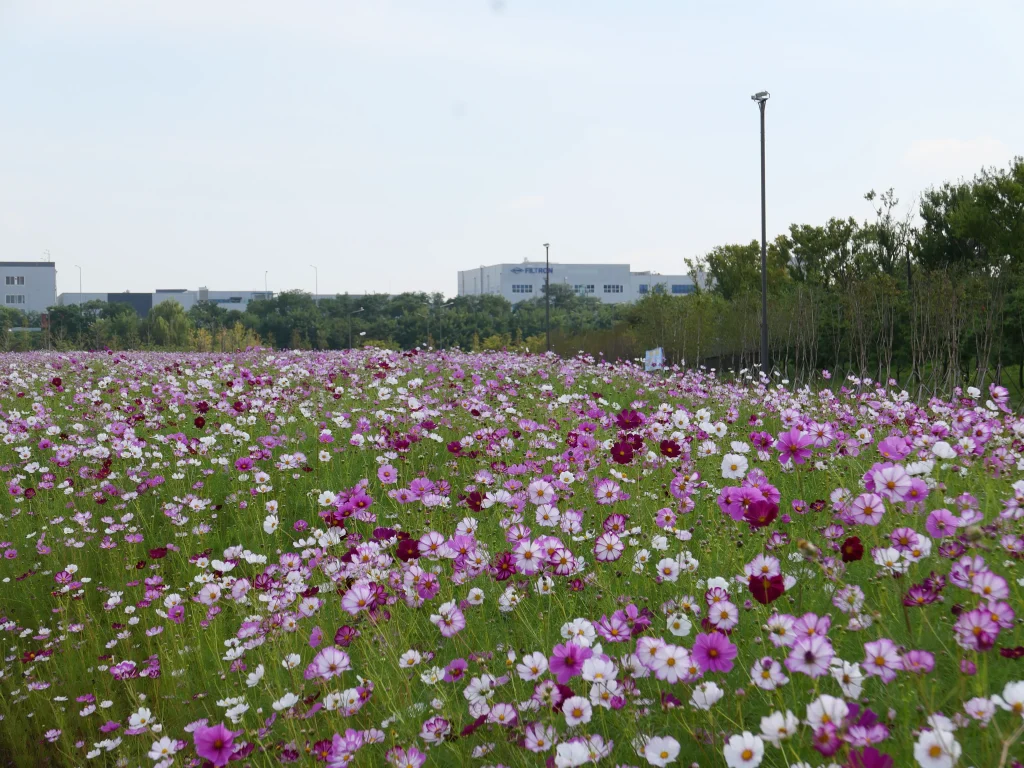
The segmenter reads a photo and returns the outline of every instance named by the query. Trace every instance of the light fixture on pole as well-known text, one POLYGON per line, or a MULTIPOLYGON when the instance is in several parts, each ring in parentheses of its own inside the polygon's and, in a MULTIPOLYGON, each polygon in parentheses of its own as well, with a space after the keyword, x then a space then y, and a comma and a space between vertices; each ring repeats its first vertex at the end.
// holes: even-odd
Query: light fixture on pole
POLYGON ((762 307, 761 330, 761 370, 766 376, 770 373, 767 301, 767 268, 766 245, 766 198, 765 145, 765 111, 766 103, 770 96, 769 92, 761 91, 751 96, 751 100, 758 102, 760 114, 761 175, 761 289, 762 307))
POLYGON ((83 300, 82 285, 82 269, 79 265, 75 265, 79 272, 79 305, 81 305, 83 300))
POLYGON ((349 349, 352 349, 352 331, 353 315, 357 313, 361 312, 365 309, 362 307, 358 308, 349 312, 349 349))
POLYGON ((267 280, 268 270, 265 270, 265 296, 264 298, 270 298, 266 296, 268 292, 268 284, 267 280))
POLYGON ((545 273, 545 315, 546 337, 546 351, 551 352, 550 325, 550 277, 549 254, 549 244, 545 242, 545 262, 546 266, 545 273))
POLYGON ((315 283, 314 302, 317 303, 318 301, 318 268, 314 265, 309 265, 314 269, 315 277, 315 283))

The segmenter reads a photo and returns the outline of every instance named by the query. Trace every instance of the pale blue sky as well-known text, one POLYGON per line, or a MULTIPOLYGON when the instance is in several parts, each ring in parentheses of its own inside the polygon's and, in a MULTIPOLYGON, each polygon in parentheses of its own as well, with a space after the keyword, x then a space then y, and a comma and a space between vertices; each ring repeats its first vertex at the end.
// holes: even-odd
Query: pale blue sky
POLYGON ((863 192, 894 186, 906 205, 925 187, 1024 154, 1023 56, 1024 3, 896 0, 836 2, 685 2, 678 0, 453 0, 326 2, 267 0, 0 0, 0 260, 35 260, 48 248, 58 266, 58 291, 78 291, 77 263, 83 267, 85 291, 144 290, 167 287, 259 290, 268 269, 271 290, 313 289, 315 263, 321 292, 456 291, 456 271, 486 263, 544 257, 541 243, 551 242, 553 261, 619 262, 670 274, 715 245, 759 237, 758 117, 750 93, 768 89, 768 236, 795 222, 821 223, 832 215, 870 216, 863 192))

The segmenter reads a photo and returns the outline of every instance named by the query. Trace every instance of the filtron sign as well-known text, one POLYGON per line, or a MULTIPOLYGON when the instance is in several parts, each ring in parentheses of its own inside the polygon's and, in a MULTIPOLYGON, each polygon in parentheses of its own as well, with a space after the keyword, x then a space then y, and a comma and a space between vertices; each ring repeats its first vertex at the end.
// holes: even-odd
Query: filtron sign
POLYGON ((538 274, 553 273, 555 268, 533 267, 514 267, 509 270, 514 274, 520 274, 524 273, 531 274, 538 274))

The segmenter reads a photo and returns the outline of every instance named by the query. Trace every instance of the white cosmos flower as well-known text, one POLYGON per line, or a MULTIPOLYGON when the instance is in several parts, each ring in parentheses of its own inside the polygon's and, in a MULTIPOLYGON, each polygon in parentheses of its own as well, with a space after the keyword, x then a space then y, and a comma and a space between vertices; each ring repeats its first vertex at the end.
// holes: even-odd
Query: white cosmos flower
POLYGON ((941 730, 928 730, 922 732, 914 746, 914 756, 920 768, 951 768, 958 760, 962 751, 960 744, 956 741, 953 733, 941 730))
POLYGON ((744 456, 733 453, 723 456, 721 467, 723 478, 728 479, 740 479, 744 477, 748 468, 748 461, 744 456))
POLYGON ((296 704, 299 700, 299 698, 295 693, 288 692, 283 696, 272 704, 272 706, 275 711, 282 711, 290 708, 296 704))
POLYGON ((761 738, 752 734, 748 730, 742 733, 731 736, 723 751, 728 768, 754 768, 762 762, 764 754, 764 744, 761 738))
POLYGON ((265 667, 260 663, 255 669, 255 670, 247 675, 246 683, 249 688, 254 687, 259 684, 263 677, 265 672, 265 667))
POLYGON ((647 739, 643 747, 642 753, 650 765, 660 768, 675 761, 680 751, 680 743, 671 736, 657 736, 647 739))

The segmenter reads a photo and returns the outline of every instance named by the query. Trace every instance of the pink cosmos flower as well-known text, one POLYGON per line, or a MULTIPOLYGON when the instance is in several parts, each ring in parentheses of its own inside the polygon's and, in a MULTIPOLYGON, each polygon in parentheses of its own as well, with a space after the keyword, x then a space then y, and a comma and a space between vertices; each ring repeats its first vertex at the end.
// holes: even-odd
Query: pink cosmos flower
POLYGON ((733 660, 738 652, 737 647, 723 634, 719 632, 697 634, 692 652, 693 658, 702 669, 714 672, 729 672, 733 667, 733 660))
POLYGON ((739 612, 737 607, 730 601, 726 600, 717 603, 709 608, 708 613, 708 620, 714 628, 723 632, 729 632, 739 624, 739 612))
POLYGON ((222 724, 218 724, 214 726, 200 726, 195 729, 193 735, 196 751, 199 757, 205 758, 218 768, 227 764, 234 751, 234 738, 242 732, 235 733, 231 731, 222 724))
POLYGON ((880 522, 885 511, 883 499, 878 494, 872 493, 865 493, 857 497, 853 502, 851 506, 851 515, 855 523, 874 526, 880 522))
POLYGON ((613 562, 621 557, 625 547, 618 535, 610 532, 606 532, 599 536, 594 545, 594 553, 596 561, 605 562, 613 562))
POLYGON ((805 434, 795 427, 788 431, 780 434, 775 443, 775 449, 779 451, 779 460, 782 465, 791 462, 802 465, 812 454, 810 447, 815 440, 812 436, 805 434))
POLYGON ((864 670, 867 675, 879 676, 886 685, 896 679, 897 674, 903 667, 903 662, 900 656, 896 645, 890 639, 884 638, 879 640, 865 643, 865 659, 863 663, 864 670))
POLYGON ((994 600, 1003 600, 1008 598, 1010 593, 1007 580, 1003 577, 990 571, 986 571, 974 575, 971 581, 971 591, 985 599, 994 600))
POLYGON ((960 522, 958 518, 948 509, 941 508, 932 511, 927 518, 925 526, 929 535, 934 538, 943 538, 955 535, 960 522))
POLYGON ((593 656, 593 650, 579 645, 574 642, 570 641, 563 644, 556 645, 549 660, 549 670, 555 675, 558 682, 564 684, 582 671, 583 662, 593 656))
POLYGON ((364 610, 368 610, 374 605, 375 591, 371 589, 369 585, 357 583, 347 590, 342 599, 342 608, 353 616, 364 610))
POLYGON ((903 467, 894 465, 874 472, 874 483, 877 493, 888 500, 895 502, 903 500, 912 486, 912 480, 903 467))
POLYGON ((329 645, 320 651, 313 660, 313 664, 317 676, 324 679, 331 679, 351 669, 350 658, 346 652, 329 645))
POLYGON ((834 652, 831 643, 827 638, 815 635, 811 637, 801 637, 796 640, 785 662, 787 669, 794 673, 802 673, 814 678, 827 674, 834 652))
POLYGON ((1000 630, 999 624, 994 621, 990 612, 980 608, 961 613, 953 627, 957 642, 962 647, 969 650, 982 651, 990 649, 994 644, 1000 630))

